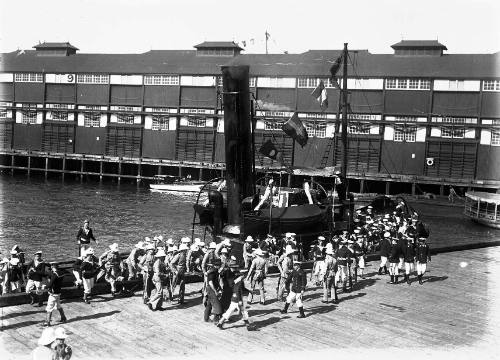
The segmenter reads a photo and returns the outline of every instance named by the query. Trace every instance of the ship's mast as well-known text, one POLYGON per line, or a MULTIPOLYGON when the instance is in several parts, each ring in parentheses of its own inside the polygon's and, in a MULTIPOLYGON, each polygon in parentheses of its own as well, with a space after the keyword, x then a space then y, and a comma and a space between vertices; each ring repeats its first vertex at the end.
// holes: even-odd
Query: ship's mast
POLYGON ((347 150, 348 146, 348 141, 347 134, 348 130, 347 126, 348 118, 347 120, 348 101, 347 78, 347 66, 348 56, 347 43, 344 43, 343 56, 343 76, 341 92, 342 106, 342 120, 341 137, 343 148, 343 154, 341 168, 341 174, 343 178, 346 183, 346 192, 348 191, 347 186, 347 166, 348 154, 347 150))

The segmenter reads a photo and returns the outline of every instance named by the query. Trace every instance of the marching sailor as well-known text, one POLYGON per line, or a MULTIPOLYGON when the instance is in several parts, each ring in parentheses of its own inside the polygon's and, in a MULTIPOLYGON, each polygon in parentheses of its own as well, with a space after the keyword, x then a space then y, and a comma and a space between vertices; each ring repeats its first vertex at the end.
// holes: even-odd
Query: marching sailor
POLYGON ((260 295, 260 303, 264 306, 265 302, 264 279, 266 278, 268 270, 268 263, 264 257, 263 251, 259 247, 255 252, 256 256, 252 262, 249 272, 246 279, 248 281, 250 281, 251 286, 250 297, 248 301, 251 304, 253 300, 253 295, 255 287, 258 286, 260 295))
POLYGON ((427 262, 431 262, 431 256, 429 247, 426 243, 426 237, 419 237, 419 241, 418 245, 416 249, 417 273, 420 286, 423 284, 422 278, 426 271, 427 262))
POLYGON ((303 307, 302 298, 305 291, 306 286, 307 282, 307 277, 305 272, 301 267, 302 262, 298 261, 294 261, 293 268, 291 275, 291 287, 290 292, 287 297, 284 308, 279 312, 283 314, 287 313, 289 307, 292 302, 295 301, 299 309, 299 313, 298 318, 305 318, 305 315, 303 307))
POLYGON ((288 291, 289 289, 289 284, 291 279, 290 277, 293 267, 293 261, 294 263, 293 257, 295 250, 289 245, 287 245, 284 253, 278 261, 277 265, 280 272, 280 277, 278 281, 277 298, 283 302, 283 297, 285 289, 288 291))
POLYGON ((326 256, 322 270, 320 275, 323 279, 323 302, 327 303, 330 292, 331 292, 331 297, 333 302, 336 303, 338 302, 337 290, 335 278, 336 271, 337 265, 337 261, 334 256, 333 246, 330 242, 326 247, 326 251, 325 252, 326 256))

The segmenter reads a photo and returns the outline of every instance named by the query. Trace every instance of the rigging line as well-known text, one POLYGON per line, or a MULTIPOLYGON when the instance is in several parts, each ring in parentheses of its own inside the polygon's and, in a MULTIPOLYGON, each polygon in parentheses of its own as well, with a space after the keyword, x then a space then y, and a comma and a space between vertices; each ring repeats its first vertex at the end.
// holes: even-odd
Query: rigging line
MULTIPOLYGON (((282 159, 282 164, 287 168, 292 168, 292 166, 287 164, 284 157, 285 152, 284 151, 284 143, 282 147, 281 144, 279 144, 275 137, 274 130, 271 130, 271 136, 274 141, 278 147, 278 149, 281 153, 282 154, 281 161, 282 159)), ((256 111, 263 111, 263 110, 260 106, 256 98, 254 93, 250 92, 250 93, 252 97, 255 101, 256 111)))
MULTIPOLYGON (((370 113, 372 114, 374 113, 369 101, 364 91, 361 91, 362 94, 369 108, 370 113)), ((379 154, 380 162, 380 163, 384 169, 389 175, 391 177, 392 177, 392 173, 388 170, 384 163, 382 159, 381 153, 379 154)), ((359 76, 354 65, 354 61, 351 58, 350 54, 348 52, 348 57, 353 65, 352 67, 355 74, 356 78, 359 78, 359 76)), ((393 167, 396 168, 395 162, 394 162, 390 153, 389 151, 388 153, 388 157, 393 167)), ((373 149, 373 148, 370 141, 368 141, 368 145, 371 149, 375 151, 377 149, 373 149)), ((383 143, 383 137, 382 139, 382 145, 383 143)))

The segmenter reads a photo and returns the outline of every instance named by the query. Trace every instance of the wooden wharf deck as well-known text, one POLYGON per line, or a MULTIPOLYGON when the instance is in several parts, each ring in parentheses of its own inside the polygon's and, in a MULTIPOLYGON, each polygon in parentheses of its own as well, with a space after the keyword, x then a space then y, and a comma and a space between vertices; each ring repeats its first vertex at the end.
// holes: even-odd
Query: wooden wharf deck
MULTIPOLYGON (((261 357, 272 358, 293 358, 311 356, 345 356, 370 359, 403 355, 411 358, 450 357, 471 358, 480 354, 482 358, 498 358, 497 348, 500 331, 500 282, 497 275, 500 271, 500 247, 485 248, 438 254, 428 266, 424 285, 419 285, 415 278, 411 287, 404 283, 390 285, 386 275, 377 275, 378 262, 369 263, 366 270, 367 276, 356 285, 351 293, 339 293, 340 304, 336 305, 321 303, 322 290, 310 283, 305 295, 306 319, 297 319, 298 310, 294 305, 286 316, 279 314, 282 303, 275 301, 276 276, 268 277, 266 285, 270 302, 265 305, 251 304, 248 309, 254 330, 248 332, 239 317, 220 330, 210 323, 203 322, 203 309, 199 293, 200 283, 187 284, 187 304, 164 304, 165 311, 150 312, 142 303, 140 291, 132 297, 111 299, 110 295, 99 295, 89 306, 78 300, 63 301, 63 306, 69 320, 64 326, 70 335, 67 341, 74 349, 74 359, 122 359, 179 357, 210 358, 227 358, 235 352, 241 359, 261 357)), ((27 305, 20 305, 1 308, 0 356, 4 359, 27 359, 43 329, 40 325, 44 318, 44 309, 27 305)))

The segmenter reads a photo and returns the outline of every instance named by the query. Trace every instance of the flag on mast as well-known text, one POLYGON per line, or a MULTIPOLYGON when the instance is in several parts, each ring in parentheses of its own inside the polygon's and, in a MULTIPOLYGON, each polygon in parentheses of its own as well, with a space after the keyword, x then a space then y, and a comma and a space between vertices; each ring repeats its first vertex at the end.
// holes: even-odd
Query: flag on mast
POLYGON ((302 122, 299 118, 297 112, 294 112, 290 119, 282 126, 282 130, 288 135, 294 139, 303 147, 307 144, 308 138, 307 130, 302 122))
POLYGON ((317 100, 320 105, 322 111, 324 111, 328 106, 328 97, 326 88, 325 88, 323 80, 320 80, 320 81, 317 87, 312 91, 311 95, 317 100))
POLYGON ((331 81, 334 87, 335 86, 336 88, 340 88, 339 84, 337 80, 337 76, 336 75, 338 71, 339 70, 343 60, 343 56, 341 54, 334 62, 332 66, 330 67, 331 81))

